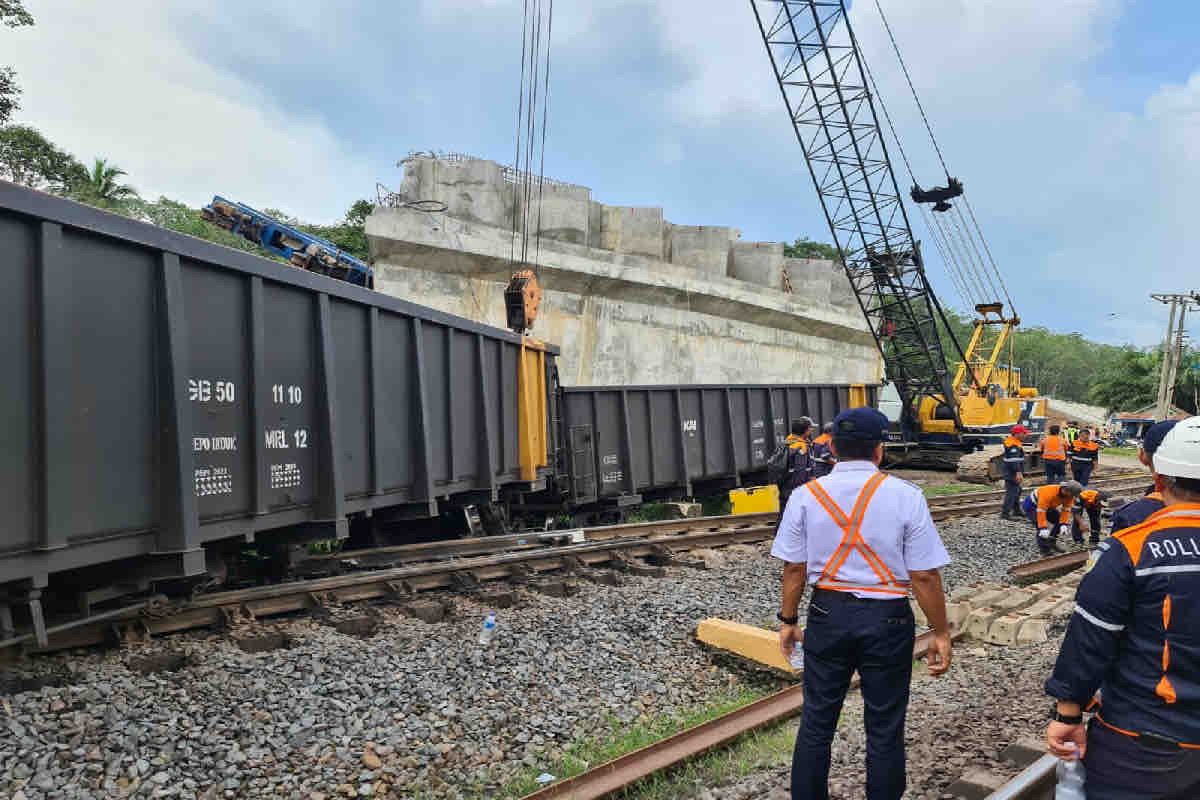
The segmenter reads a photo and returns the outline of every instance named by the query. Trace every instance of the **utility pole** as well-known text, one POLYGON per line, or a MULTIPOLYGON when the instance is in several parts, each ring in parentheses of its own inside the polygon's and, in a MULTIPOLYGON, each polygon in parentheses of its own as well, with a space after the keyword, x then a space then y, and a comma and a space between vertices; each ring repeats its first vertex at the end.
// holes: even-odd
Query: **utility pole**
POLYGON ((1151 298, 1170 306, 1168 329, 1163 342, 1162 357, 1155 414, 1155 418, 1160 421, 1166 419, 1173 399, 1173 391, 1186 335, 1184 325, 1186 314, 1189 307, 1200 307, 1200 294, 1194 291, 1190 293, 1162 294, 1152 294, 1151 298))

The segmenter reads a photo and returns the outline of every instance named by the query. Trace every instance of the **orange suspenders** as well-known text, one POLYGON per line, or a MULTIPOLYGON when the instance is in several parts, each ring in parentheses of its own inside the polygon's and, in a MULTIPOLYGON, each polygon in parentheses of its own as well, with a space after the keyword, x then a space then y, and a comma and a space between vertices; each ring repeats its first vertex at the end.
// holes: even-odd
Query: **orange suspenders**
POLYGON ((863 538, 860 530, 866 511, 875 492, 887 477, 886 473, 878 472, 867 481, 857 498, 849 518, 817 481, 810 481, 806 486, 843 532, 843 537, 815 583, 816 588, 837 591, 860 591, 907 596, 909 583, 897 580, 885 563, 863 538), (839 580, 836 575, 854 550, 859 552, 881 582, 876 585, 855 584, 839 580))

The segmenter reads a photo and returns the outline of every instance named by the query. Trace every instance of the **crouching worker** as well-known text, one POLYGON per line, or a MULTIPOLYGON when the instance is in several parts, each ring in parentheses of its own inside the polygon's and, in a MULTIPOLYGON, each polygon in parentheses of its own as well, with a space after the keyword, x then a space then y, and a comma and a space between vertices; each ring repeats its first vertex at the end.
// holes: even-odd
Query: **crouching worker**
POLYGON ((1081 582, 1061 650, 1045 691, 1056 700, 1046 735, 1049 751, 1063 759, 1084 758, 1087 800, 1184 800, 1200 797, 1200 534, 1200 416, 1178 422, 1154 453, 1155 484, 1166 506, 1139 524, 1117 532, 1099 546, 1100 557, 1081 582), (1098 711, 1085 728, 1083 712, 1098 711), (1099 708, 1091 703, 1099 690, 1099 708))
POLYGON ((1048 484, 1032 489, 1022 502, 1022 509, 1025 515, 1034 525, 1037 531, 1037 545, 1041 555, 1050 555, 1054 550, 1055 541, 1060 532, 1064 537, 1070 532, 1072 517, 1079 523, 1082 532, 1091 533, 1090 523, 1084 520, 1075 502, 1082 490, 1082 486, 1076 481, 1066 481, 1060 484, 1048 484))
POLYGON ((1075 543, 1082 543, 1084 539, 1085 529, 1080 523, 1085 514, 1090 532, 1089 543, 1094 545, 1099 542, 1102 529, 1101 513, 1104 503, 1108 498, 1108 492, 1092 489, 1083 489, 1079 496, 1080 513, 1074 516, 1072 522, 1072 538, 1075 543))
POLYGON ((829 475, 812 480, 796 490, 787 503, 771 554, 785 562, 780 618, 780 647, 786 658, 802 640, 804 704, 793 760, 791 786, 793 800, 827 800, 832 740, 853 672, 860 675, 867 743, 867 800, 900 800, 906 785, 904 730, 911 675, 915 625, 908 599, 910 587, 935 634, 929 653, 929 673, 940 676, 950 665, 952 648, 939 569, 950 561, 920 488, 878 470, 889 420, 873 408, 856 408, 841 413, 834 422, 832 449, 838 461, 829 475), (798 609, 808 583, 813 586, 805 631, 800 632, 798 609))

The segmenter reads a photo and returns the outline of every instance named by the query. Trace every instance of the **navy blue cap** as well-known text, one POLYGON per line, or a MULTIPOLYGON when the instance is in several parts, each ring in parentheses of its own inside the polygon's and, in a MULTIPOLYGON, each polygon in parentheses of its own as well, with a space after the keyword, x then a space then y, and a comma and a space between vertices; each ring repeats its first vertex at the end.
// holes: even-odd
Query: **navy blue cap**
POLYGON ((840 438, 880 442, 885 439, 890 423, 886 416, 874 408, 860 407, 846 410, 837 415, 834 421, 832 434, 834 438, 840 438))
POLYGON ((1143 438, 1142 445, 1142 449, 1149 455, 1153 455, 1160 445, 1165 437, 1174 427, 1178 422, 1175 420, 1168 420, 1155 423, 1149 428, 1143 438))

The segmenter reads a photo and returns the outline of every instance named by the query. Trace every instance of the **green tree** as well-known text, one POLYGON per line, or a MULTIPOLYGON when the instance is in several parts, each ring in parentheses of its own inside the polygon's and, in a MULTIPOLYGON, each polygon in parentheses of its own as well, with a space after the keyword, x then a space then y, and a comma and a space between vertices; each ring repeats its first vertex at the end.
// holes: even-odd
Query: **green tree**
POLYGON ((103 158, 96 157, 90 171, 86 171, 84 179, 74 183, 71 188, 72 194, 81 201, 104 208, 113 209, 120 209, 138 199, 138 194, 133 187, 119 182, 120 178, 126 176, 126 172, 103 158))
POLYGON ((839 261, 838 249, 832 245, 812 240, 805 236, 798 238, 791 244, 784 244, 784 256, 790 258, 809 258, 839 261))
POLYGON ((129 216, 181 233, 239 250, 263 255, 265 253, 258 246, 242 237, 203 220, 199 210, 161 196, 157 201, 133 200, 128 202, 123 210, 129 216))
MULTIPOLYGON (((16 81, 16 74, 12 67, 0 65, 0 125, 6 124, 16 110, 20 108, 18 100, 21 91, 16 81)), ((34 19, 23 6, 21 0, 0 0, 0 23, 10 28, 34 25, 34 19)))
POLYGON ((0 178, 41 190, 64 193, 87 172, 73 156, 57 147, 34 128, 24 125, 0 126, 0 178))
POLYGON ((292 221, 291 224, 308 233, 326 239, 339 248, 365 262, 369 257, 369 250, 365 230, 365 219, 374 211, 375 205, 364 199, 360 199, 354 203, 346 213, 343 223, 329 226, 311 225, 292 221))
POLYGON ((1152 403, 1156 400, 1160 370, 1161 356, 1156 352, 1148 352, 1131 347, 1120 348, 1114 357, 1098 364, 1095 378, 1089 394, 1090 401, 1112 410, 1134 410, 1152 403))

